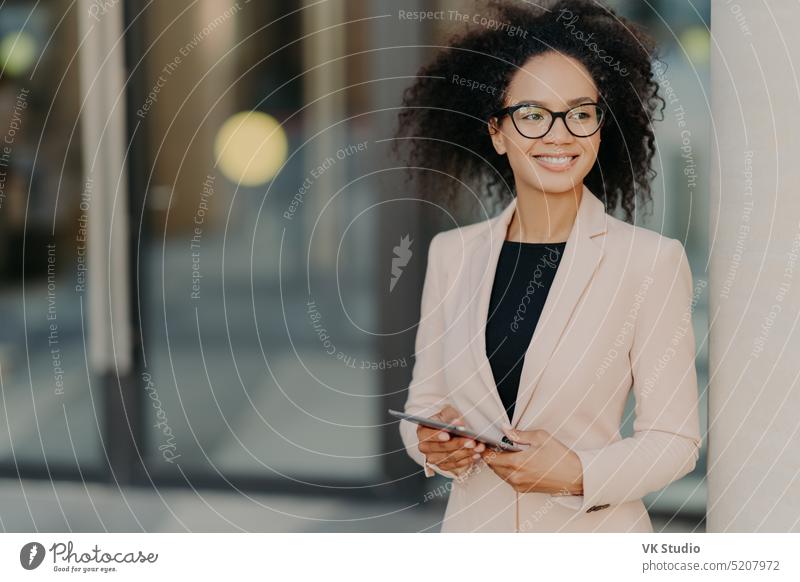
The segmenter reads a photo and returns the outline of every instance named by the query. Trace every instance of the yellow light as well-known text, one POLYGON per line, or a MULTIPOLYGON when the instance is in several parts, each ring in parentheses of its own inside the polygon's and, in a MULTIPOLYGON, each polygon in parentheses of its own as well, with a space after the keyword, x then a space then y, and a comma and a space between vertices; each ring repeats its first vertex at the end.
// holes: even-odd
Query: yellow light
POLYGON ((686 29, 680 37, 680 43, 683 47, 689 60, 696 65, 705 65, 709 60, 710 42, 708 30, 703 27, 698 26, 694 26, 686 29))
POLYGON ((16 76, 21 74, 28 70, 32 65, 36 57, 36 43, 34 38, 31 34, 22 31, 6 34, 0 41, 0 65, 3 73, 12 76, 16 76))
POLYGON ((232 182, 245 186, 255 186, 265 183, 274 177, 278 170, 285 161, 288 153, 288 139, 283 129, 275 118, 262 112, 254 111, 243 111, 230 116, 218 130, 214 145, 214 154, 221 172, 232 182))

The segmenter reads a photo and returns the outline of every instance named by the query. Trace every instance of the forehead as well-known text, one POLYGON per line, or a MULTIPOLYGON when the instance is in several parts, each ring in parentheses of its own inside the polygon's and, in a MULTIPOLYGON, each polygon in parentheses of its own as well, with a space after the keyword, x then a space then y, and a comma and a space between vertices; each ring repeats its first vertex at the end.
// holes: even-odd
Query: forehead
POLYGON ((546 106, 558 108, 567 106, 567 102, 578 97, 589 97, 595 101, 598 97, 598 91, 589 71, 577 60, 561 53, 549 52, 529 59, 513 76, 507 90, 507 104, 512 105, 521 101, 534 100, 546 106))

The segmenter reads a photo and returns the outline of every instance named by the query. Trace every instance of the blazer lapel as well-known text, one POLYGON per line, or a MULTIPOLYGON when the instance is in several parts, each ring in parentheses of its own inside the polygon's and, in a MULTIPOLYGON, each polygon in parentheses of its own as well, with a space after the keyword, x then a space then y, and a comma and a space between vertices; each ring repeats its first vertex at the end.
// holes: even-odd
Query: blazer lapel
POLYGON ((496 409, 489 420, 504 419, 507 426, 507 413, 498 392, 486 351, 485 329, 488 319, 488 312, 493 282, 501 248, 516 207, 516 196, 499 215, 488 222, 488 228, 479 237, 470 262, 469 287, 476 295, 469 315, 471 340, 469 344, 478 367, 478 373, 496 409))
MULTIPOLYGON (((511 426, 516 427, 527 409, 539 380, 582 294, 590 282, 603 254, 602 246, 592 238, 607 231, 605 206, 589 189, 584 186, 580 205, 560 263, 524 360, 511 426)), ((472 340, 470 344, 478 366, 479 374, 502 418, 506 418, 504 408, 500 399, 486 352, 485 333, 492 287, 500 251, 516 206, 516 197, 500 214, 489 222, 489 228, 479 236, 479 245, 475 250, 470 271, 470 286, 478 291, 471 318, 472 340)))

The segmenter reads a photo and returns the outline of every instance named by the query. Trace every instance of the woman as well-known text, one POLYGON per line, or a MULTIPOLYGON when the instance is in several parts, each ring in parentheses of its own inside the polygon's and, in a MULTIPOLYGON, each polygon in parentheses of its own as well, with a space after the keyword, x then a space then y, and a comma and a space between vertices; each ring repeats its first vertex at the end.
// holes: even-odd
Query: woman
POLYGON ((519 26, 528 36, 511 36, 501 27, 475 29, 455 38, 406 93, 397 137, 412 137, 408 164, 439 170, 422 174, 426 187, 449 199, 469 180, 483 184, 481 192, 509 202, 496 218, 437 234, 430 244, 416 343, 416 359, 405 410, 410 414, 434 416, 528 445, 524 452, 499 452, 474 441, 401 421, 400 431, 408 453, 431 476, 436 472, 454 479, 442 531, 653 531, 642 497, 691 472, 698 458, 700 442, 694 336, 691 323, 692 277, 682 243, 631 224, 636 204, 649 201, 654 138, 650 123, 661 100, 651 70, 654 44, 637 26, 594 2, 565 0, 541 9, 524 3, 494 4, 493 21, 519 26), (637 402, 633 436, 622 439, 619 433, 625 402, 631 389, 637 402), (625 213, 625 222, 606 213, 619 206, 625 213))

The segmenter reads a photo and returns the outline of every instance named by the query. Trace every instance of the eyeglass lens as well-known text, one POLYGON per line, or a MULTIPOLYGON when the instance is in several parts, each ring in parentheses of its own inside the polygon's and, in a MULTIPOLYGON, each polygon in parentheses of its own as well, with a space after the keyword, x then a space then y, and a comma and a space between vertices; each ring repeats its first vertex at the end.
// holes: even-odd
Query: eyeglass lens
MULTIPOLYGON (((553 122, 552 116, 548 110, 534 105, 526 105, 513 112, 513 120, 519 132, 526 137, 535 138, 544 136, 549 130, 553 122)), ((593 134, 598 129, 602 119, 602 110, 595 104, 585 104, 571 109, 566 113, 565 122, 568 129, 572 134, 578 137, 585 137, 593 134)))

